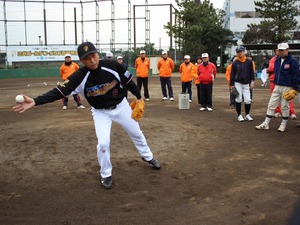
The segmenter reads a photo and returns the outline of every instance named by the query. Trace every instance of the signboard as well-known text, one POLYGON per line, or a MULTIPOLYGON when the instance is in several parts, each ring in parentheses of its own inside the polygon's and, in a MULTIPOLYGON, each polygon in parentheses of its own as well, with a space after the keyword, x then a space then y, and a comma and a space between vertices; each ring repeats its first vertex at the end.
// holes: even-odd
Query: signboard
POLYGON ((27 62, 54 61, 64 61, 64 57, 67 53, 71 54, 72 58, 72 60, 79 60, 77 53, 77 46, 8 46, 7 49, 7 60, 9 63, 16 62, 27 62))

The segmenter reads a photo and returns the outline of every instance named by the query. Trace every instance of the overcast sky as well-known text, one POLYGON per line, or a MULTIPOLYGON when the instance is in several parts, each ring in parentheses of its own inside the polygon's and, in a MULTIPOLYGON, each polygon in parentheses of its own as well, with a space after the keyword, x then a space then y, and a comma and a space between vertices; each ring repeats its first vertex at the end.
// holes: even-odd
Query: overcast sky
MULTIPOLYGON (((155 44, 155 48, 169 49, 170 45, 170 39, 164 27, 170 20, 170 6, 149 6, 156 4, 172 4, 176 7, 175 0, 148 0, 150 15, 150 42, 155 44)), ((23 45, 27 42, 28 45, 37 45, 41 42, 44 43, 44 27, 42 22, 38 23, 28 22, 25 30, 24 22, 10 22, 8 25, 8 44, 17 45, 23 45)), ((122 0, 115 0, 115 43, 128 43, 128 16, 128 1, 122 0), (124 21, 119 19, 124 17, 124 21)), ((75 44, 75 37, 74 22, 65 23, 65 38, 63 32, 63 23, 55 23, 47 22, 47 36, 48 44, 63 43, 64 38, 67 44, 75 44)), ((99 2, 99 19, 101 19, 100 26, 100 42, 104 51, 108 51, 112 33, 111 22, 111 1, 99 2)), ((145 7, 137 5, 145 5, 145 0, 131 0, 131 6, 136 5, 136 43, 145 43, 145 7)), ((7 20, 24 20, 23 7, 23 2, 6 2, 7 20)), ((96 43, 96 34, 95 23, 85 22, 83 28, 84 37, 83 37, 80 23, 78 23, 78 28, 77 32, 78 44, 83 38, 96 43)), ((43 4, 41 0, 41 3, 26 3, 26 20, 43 20, 43 4)), ((47 21, 56 20, 63 21, 62 4, 56 3, 46 4, 47 21)), ((65 20, 74 21, 74 7, 77 11, 77 17, 80 18, 80 4, 65 4, 65 20)), ((84 11, 84 21, 91 20, 95 20, 95 3, 83 4, 86 9, 84 11)), ((4 23, 0 22, 0 45, 5 44, 4 23)), ((224 0, 210 0, 216 8, 222 8, 224 0)), ((132 20, 131 37, 131 43, 133 43, 133 22, 132 20)), ((3 15, 3 4, 0 7, 0 15, 3 15)), ((115 48, 127 48, 119 45, 115 48)), ((133 18, 133 9, 131 15, 133 18)))

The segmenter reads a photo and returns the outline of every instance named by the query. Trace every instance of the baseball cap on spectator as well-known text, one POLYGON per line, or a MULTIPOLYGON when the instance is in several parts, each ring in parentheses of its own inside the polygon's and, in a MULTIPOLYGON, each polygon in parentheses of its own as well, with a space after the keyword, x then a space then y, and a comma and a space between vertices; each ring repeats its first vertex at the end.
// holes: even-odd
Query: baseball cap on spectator
POLYGON ((167 54, 167 51, 162 51, 162 55, 167 54))
POLYGON ((239 46, 236 48, 236 52, 240 52, 245 51, 245 47, 243 46, 239 46))
POLYGON ((145 50, 141 50, 140 53, 141 54, 145 54, 146 53, 145 50))
POLYGON ((66 55, 65 53, 65 58, 70 57, 71 57, 71 54, 67 53, 66 55))
POLYGON ((278 45, 278 50, 284 50, 289 49, 289 45, 286 43, 281 43, 279 44, 278 45))
POLYGON ((202 56, 202 58, 205 58, 209 56, 208 53, 203 53, 202 56))
POLYGON ((185 59, 190 59, 190 56, 189 55, 185 55, 184 58, 185 59))
POLYGON ((107 52, 106 55, 107 58, 113 58, 113 53, 111 52, 107 52))
POLYGON ((95 46, 90 42, 84 42, 78 46, 77 51, 79 59, 81 59, 85 57, 90 54, 98 52, 97 51, 97 50, 95 46))
POLYGON ((119 56, 118 55, 117 60, 119 59, 123 59, 123 57, 121 56, 119 56))

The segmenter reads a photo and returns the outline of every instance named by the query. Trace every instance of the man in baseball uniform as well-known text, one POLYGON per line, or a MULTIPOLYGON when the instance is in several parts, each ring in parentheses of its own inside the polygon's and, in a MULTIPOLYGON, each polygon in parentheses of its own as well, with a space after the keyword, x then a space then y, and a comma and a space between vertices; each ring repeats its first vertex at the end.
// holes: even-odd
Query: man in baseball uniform
POLYGON ((115 60, 99 60, 99 56, 96 47, 90 42, 84 42, 77 47, 78 55, 81 61, 84 65, 75 72, 65 81, 55 88, 44 94, 35 98, 24 96, 25 101, 13 107, 14 111, 23 112, 34 106, 52 102, 70 94, 73 90, 84 95, 91 108, 98 142, 97 147, 97 154, 100 167, 101 183, 104 188, 109 189, 112 187, 112 164, 110 160, 110 137, 112 122, 116 122, 127 132, 141 156, 143 160, 150 164, 154 169, 160 169, 160 165, 159 161, 155 159, 139 126, 139 123, 131 117, 132 110, 125 96, 124 85, 137 98, 137 102, 142 101, 141 94, 133 80, 133 76, 126 70, 115 60))

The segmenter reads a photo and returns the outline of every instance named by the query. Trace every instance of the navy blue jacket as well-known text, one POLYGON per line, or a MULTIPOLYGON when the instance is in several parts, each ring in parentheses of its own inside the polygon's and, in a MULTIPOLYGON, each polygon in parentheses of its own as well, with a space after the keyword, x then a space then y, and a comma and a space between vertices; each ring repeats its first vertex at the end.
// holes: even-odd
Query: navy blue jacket
POLYGON ((247 58, 245 62, 240 62, 238 59, 233 62, 232 65, 231 73, 230 78, 230 86, 234 86, 234 82, 237 82, 243 84, 249 84, 253 81, 255 80, 253 66, 252 60, 251 60, 247 58))
POLYGON ((299 64, 298 62, 294 57, 289 54, 285 59, 281 66, 281 58, 279 57, 275 60, 274 67, 274 71, 275 75, 274 84, 282 86, 286 86, 291 87, 296 90, 299 90, 300 78, 299 64))

